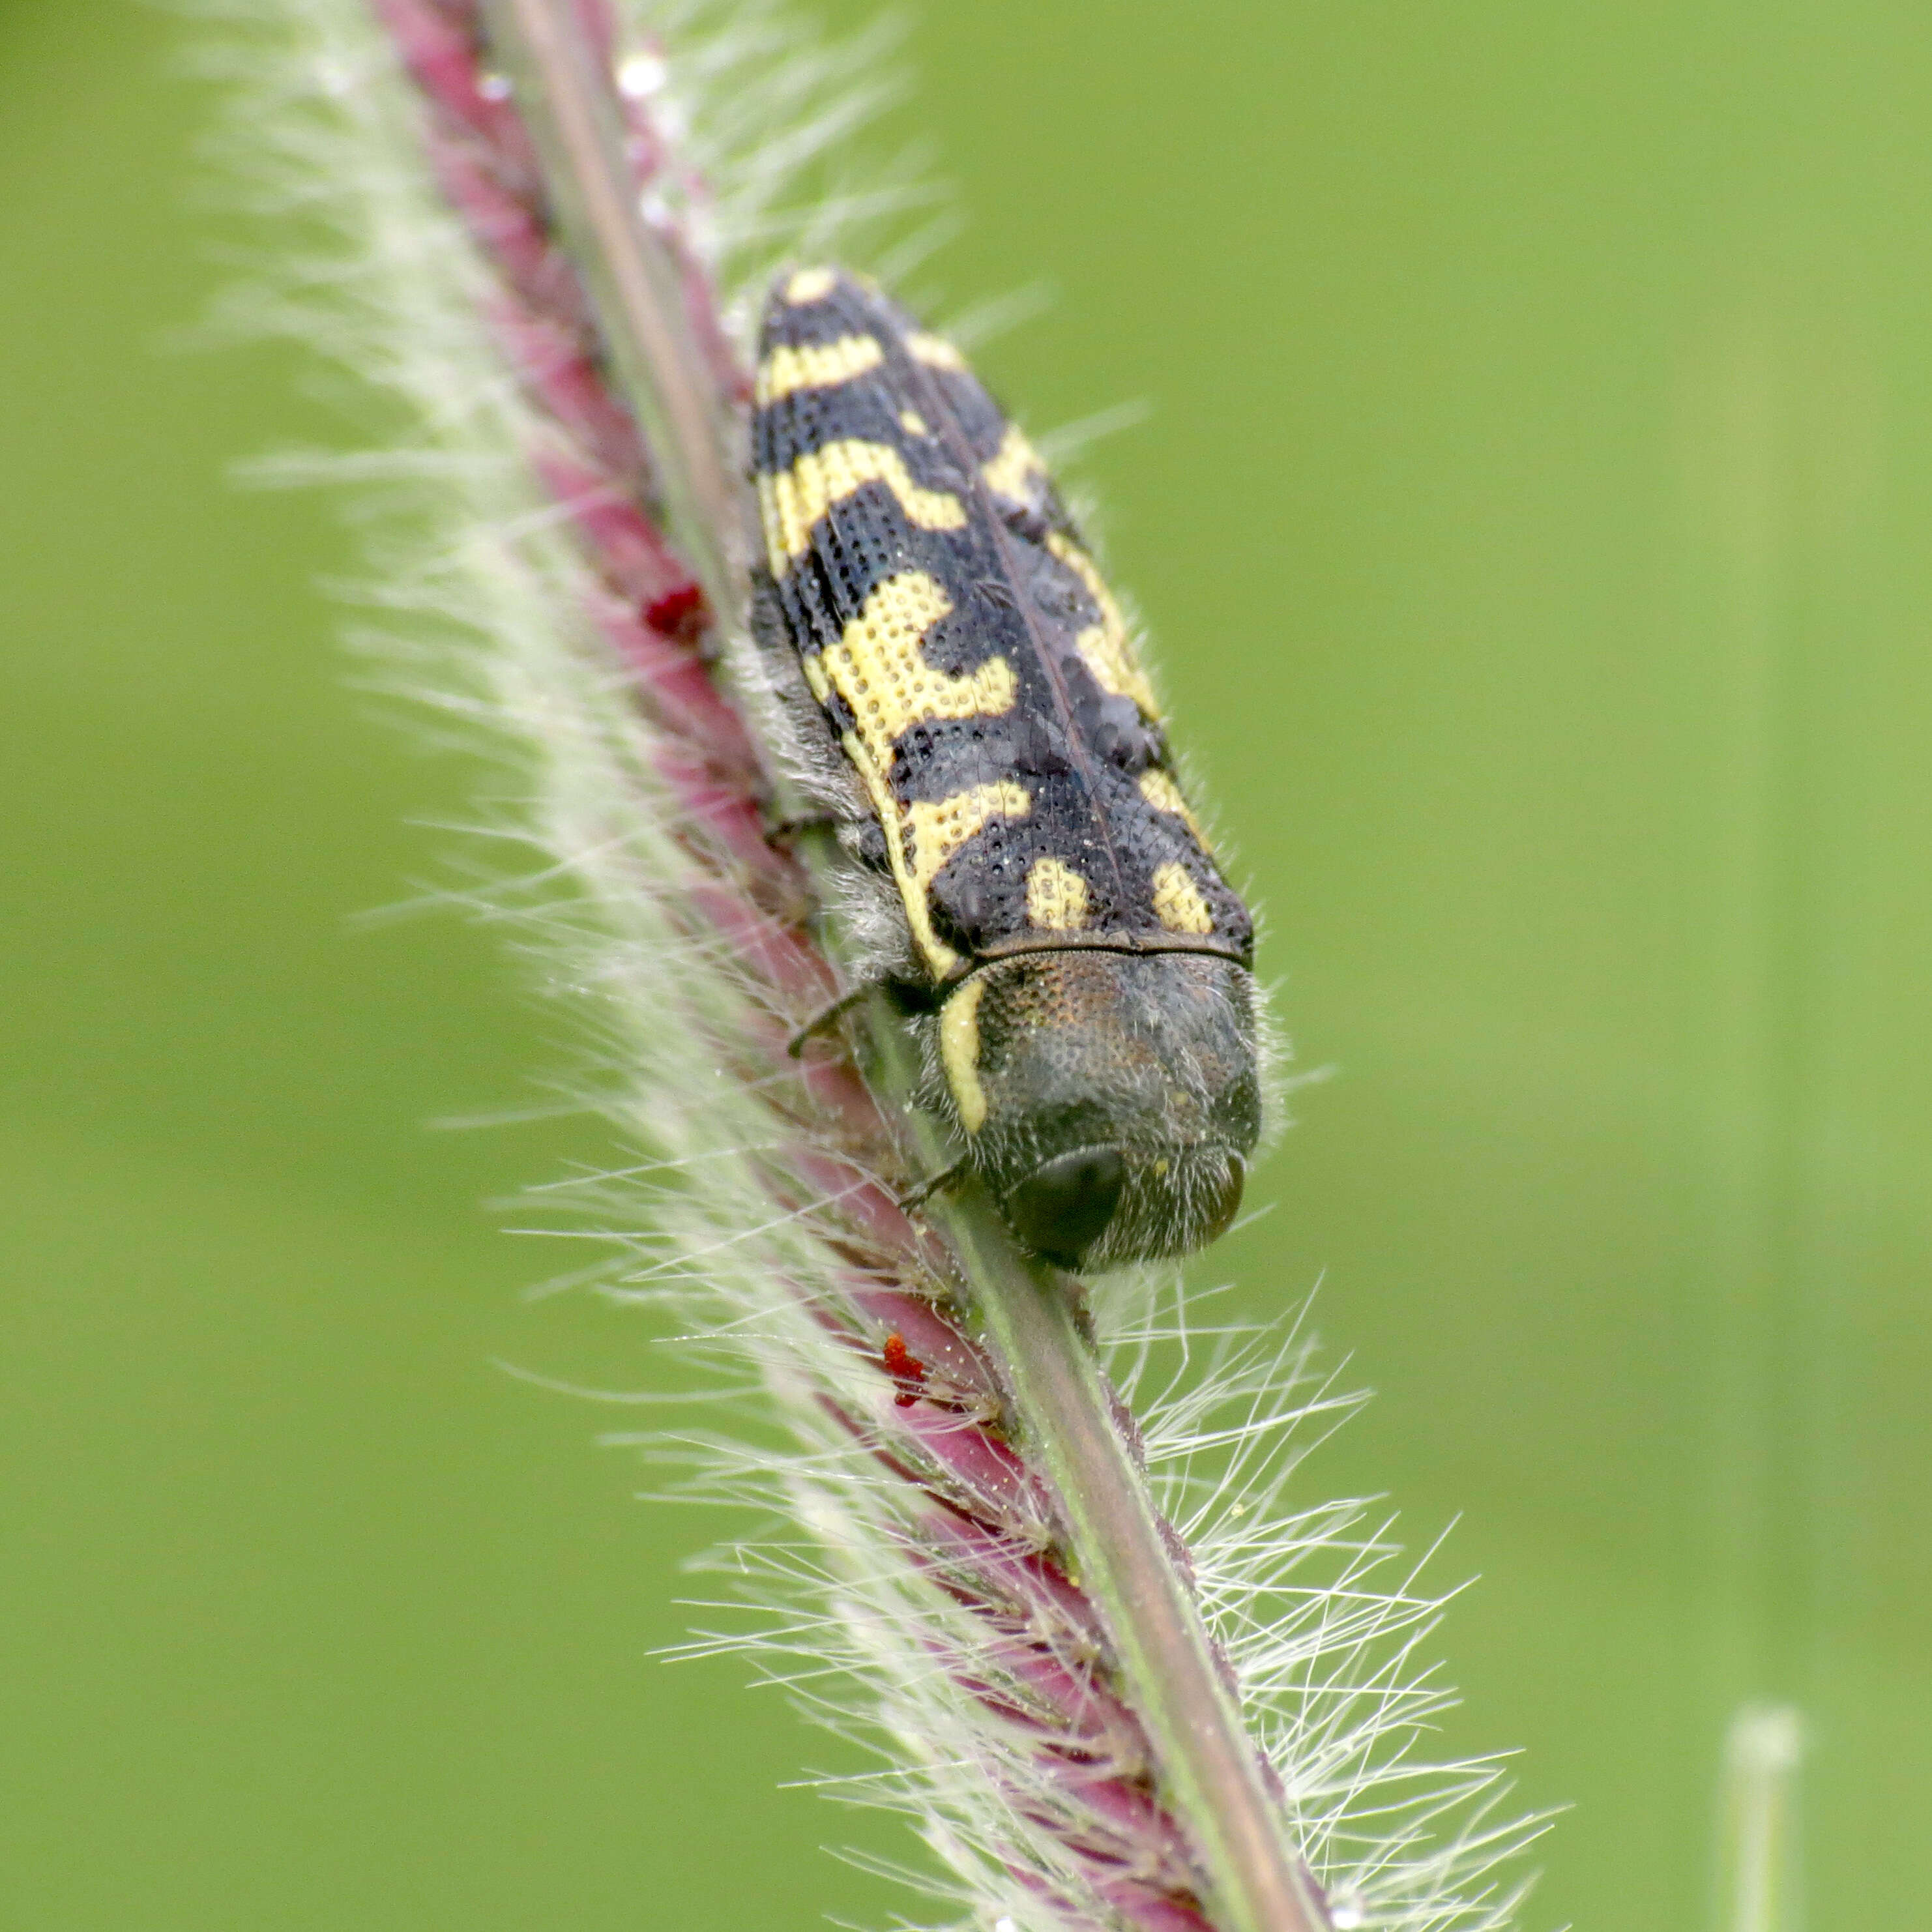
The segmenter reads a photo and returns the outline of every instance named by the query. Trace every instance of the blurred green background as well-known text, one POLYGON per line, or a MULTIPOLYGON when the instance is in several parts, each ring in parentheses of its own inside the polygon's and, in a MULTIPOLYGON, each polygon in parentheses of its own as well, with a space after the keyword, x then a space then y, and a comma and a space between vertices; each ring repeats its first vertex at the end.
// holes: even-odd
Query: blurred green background
MULTIPOLYGON (((1083 464, 1168 684, 1272 928, 1265 962, 1304 1063, 1340 1076, 1301 1097, 1302 1120, 1256 1190, 1279 1204, 1205 1271, 1263 1310, 1322 1284, 1318 1323, 1380 1399, 1306 1472, 1323 1491, 1386 1490, 1413 1541, 1461 1514, 1438 1578, 1481 1578, 1439 1639, 1467 1699, 1450 1741, 1520 1745, 1526 1802, 1570 1804, 1527 1923, 1652 1932, 1715 1924, 1711 1828, 1729 1713, 1752 1697, 1801 1704, 1809 1924, 1924 1924, 1932 1888, 1932 32, 1921 10, 1863 1, 931 7, 895 134, 937 136, 970 224, 928 278, 957 300, 1041 280, 1058 297, 983 360, 1036 425, 1144 396, 1154 413, 1083 464)), ((683 1628, 679 1558, 722 1527, 700 1512, 633 1506, 635 1465, 591 1442, 628 1418, 519 1383, 494 1364, 609 1388, 663 1372, 633 1320, 568 1298, 532 1304, 554 1252, 497 1232, 519 1185, 609 1154, 581 1123, 434 1131, 442 1118, 528 1103, 564 1056, 488 937, 450 920, 369 927, 354 918, 438 876, 474 776, 423 758, 349 686, 315 586, 353 551, 326 504, 236 494, 228 466, 282 442, 339 434, 289 356, 169 346, 224 272, 208 250, 226 231, 190 206, 205 98, 169 76, 183 31, 118 0, 8 0, 0 11, 4 946, 0 1927, 49 1932, 808 1927, 823 1906, 880 1921, 899 1902, 815 1847, 892 1829, 780 1786, 832 1750, 729 1664, 664 1668, 646 1652, 683 1628)))

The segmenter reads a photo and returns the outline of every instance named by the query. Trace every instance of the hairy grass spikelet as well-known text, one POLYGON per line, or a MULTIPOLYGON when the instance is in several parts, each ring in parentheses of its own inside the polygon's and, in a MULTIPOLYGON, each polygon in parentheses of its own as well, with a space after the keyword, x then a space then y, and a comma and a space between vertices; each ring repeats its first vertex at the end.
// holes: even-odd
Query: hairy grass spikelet
MULTIPOLYGON (((820 884, 768 820, 787 749, 744 651, 728 586, 741 537, 639 407, 524 110, 542 104, 510 77, 475 0, 240 0, 224 11, 236 166, 297 248, 232 304, 242 325, 291 334, 401 409, 403 430, 380 451, 281 464, 358 488, 376 566, 365 595, 397 674, 450 730, 487 738, 517 777, 496 832, 536 856, 473 896, 574 993, 596 1040, 596 1097, 639 1161, 576 1190, 613 1244, 602 1292, 664 1310, 742 1396, 731 1432, 649 1438, 698 1489, 791 1526, 714 1556, 740 1617, 692 1646, 741 1652, 830 1726, 877 1750, 886 1768, 849 1794, 904 1810, 935 1858, 905 1876, 979 1932, 1296 1932, 1299 1928, 1501 1928, 1520 1894, 1497 1869, 1534 1828, 1495 1817, 1496 1766, 1424 1762, 1421 1739, 1445 1696, 1418 1655, 1439 1612, 1366 1505, 1298 1500, 1303 1454, 1346 1408, 1300 1336, 1213 1327, 1166 1269, 1112 1280, 1076 1310, 1062 1292, 1003 1316, 970 1248, 900 1204, 917 1171, 904 1124, 836 1050, 790 1057, 787 1040, 839 984, 813 922, 820 884), (1041 1401, 1042 1360, 1099 1433, 1083 1448, 1041 1401)), ((620 7, 554 6, 610 82, 640 232, 670 277, 708 419, 728 425, 743 402, 749 306, 776 260, 857 248, 866 222, 919 198, 842 186, 828 158, 873 104, 845 62, 764 5, 620 7)))

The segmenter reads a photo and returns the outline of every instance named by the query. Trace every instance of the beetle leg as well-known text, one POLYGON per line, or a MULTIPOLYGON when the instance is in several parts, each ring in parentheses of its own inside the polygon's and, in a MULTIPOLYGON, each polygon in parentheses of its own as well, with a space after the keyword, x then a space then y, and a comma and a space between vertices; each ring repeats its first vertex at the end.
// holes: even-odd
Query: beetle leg
POLYGON ((801 1057, 806 1044, 814 1037, 830 1030, 880 983, 873 980, 864 980, 844 992, 814 1013, 791 1034, 787 1042, 787 1054, 794 1059, 801 1057))
POLYGON ((964 1177, 971 1166, 970 1154, 963 1154, 938 1174, 912 1187, 896 1198, 896 1204, 902 1212, 910 1214, 925 1204, 932 1196, 954 1184, 964 1177))

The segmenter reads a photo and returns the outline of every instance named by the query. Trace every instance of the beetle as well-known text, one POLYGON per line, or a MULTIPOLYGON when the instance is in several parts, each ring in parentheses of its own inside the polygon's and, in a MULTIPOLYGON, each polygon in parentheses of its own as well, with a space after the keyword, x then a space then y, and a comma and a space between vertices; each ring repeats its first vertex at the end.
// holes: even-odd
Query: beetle
POLYGON ((1165 726, 1125 621, 1036 451, 975 378, 962 355, 862 277, 811 266, 780 275, 762 314, 751 442, 764 558, 754 596, 753 634, 846 846, 869 881, 879 974, 920 1017, 932 1088, 1004 1220, 1025 1246, 1058 1265, 1087 1269, 1189 1252, 1220 1233, 1235 1214, 1263 1115, 1252 917, 1221 872, 1174 772, 1165 726))

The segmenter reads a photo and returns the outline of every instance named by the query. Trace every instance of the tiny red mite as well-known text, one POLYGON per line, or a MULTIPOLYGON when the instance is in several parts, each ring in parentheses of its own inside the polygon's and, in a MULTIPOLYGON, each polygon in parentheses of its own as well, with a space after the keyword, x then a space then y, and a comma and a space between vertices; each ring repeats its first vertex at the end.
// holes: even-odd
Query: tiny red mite
POLYGON ((901 1333, 894 1330, 886 1337, 882 1352, 884 1367, 900 1386, 895 1398, 896 1406, 910 1407, 918 1399, 916 1387, 925 1383, 928 1372, 926 1365, 910 1353, 901 1333))

